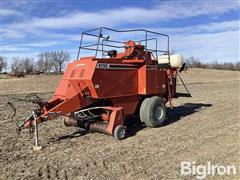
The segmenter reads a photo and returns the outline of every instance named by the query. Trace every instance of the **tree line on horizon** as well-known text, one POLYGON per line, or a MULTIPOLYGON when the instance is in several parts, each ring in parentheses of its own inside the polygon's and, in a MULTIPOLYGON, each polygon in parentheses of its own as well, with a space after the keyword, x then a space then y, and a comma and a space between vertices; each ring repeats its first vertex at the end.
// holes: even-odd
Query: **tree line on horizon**
POLYGON ((12 58, 11 64, 7 64, 7 58, 1 57, 0 58, 0 73, 2 73, 5 69, 5 73, 7 70, 9 66, 10 72, 10 73, 15 74, 20 74, 22 73, 27 74, 44 73, 48 74, 53 73, 59 74, 63 73, 63 70, 65 66, 66 62, 70 60, 70 54, 66 51, 49 51, 51 52, 45 51, 47 52, 42 52, 38 54, 38 58, 35 62, 33 58, 25 57, 27 58, 12 58))
MULTIPOLYGON (((22 73, 26 74, 43 73, 47 74, 54 73, 59 74, 63 73, 64 67, 65 69, 66 62, 70 60, 70 54, 66 51, 45 51, 47 52, 42 52, 38 54, 38 58, 37 61, 33 61, 35 59, 26 57, 27 58, 12 58, 12 60, 11 64, 8 64, 6 58, 0 56, 0 73, 3 73, 4 69, 6 74, 7 67, 9 67, 11 72, 17 74, 22 73)), ((229 62, 219 63, 216 61, 209 63, 204 63, 202 62, 198 59, 193 56, 189 58, 185 58, 186 68, 199 68, 210 69, 227 70, 240 71, 240 61, 239 61, 235 63, 229 62)))
POLYGON ((192 57, 187 58, 185 59, 186 67, 189 68, 197 68, 210 69, 225 70, 240 71, 240 61, 236 62, 237 63, 227 62, 219 63, 217 60, 209 63, 204 63, 202 62, 198 59, 192 56, 192 57))

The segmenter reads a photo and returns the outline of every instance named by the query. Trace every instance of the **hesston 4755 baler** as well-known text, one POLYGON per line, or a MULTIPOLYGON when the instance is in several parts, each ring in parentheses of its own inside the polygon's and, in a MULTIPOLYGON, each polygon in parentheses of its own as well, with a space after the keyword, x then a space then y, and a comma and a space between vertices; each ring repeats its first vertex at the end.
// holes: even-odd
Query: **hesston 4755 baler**
POLYGON ((171 101, 176 92, 176 87, 177 69, 183 68, 181 56, 174 55, 170 57, 169 50, 169 39, 168 35, 142 29, 121 31, 103 27, 88 31, 82 33, 77 60, 68 64, 63 76, 51 100, 47 102, 41 100, 37 97, 33 102, 38 104, 38 108, 34 109, 32 114, 22 123, 19 125, 19 129, 26 128, 35 127, 36 146, 38 143, 37 124, 54 119, 60 116, 64 116, 64 124, 67 126, 76 126, 88 130, 100 132, 112 135, 117 139, 121 140, 125 138, 127 134, 125 123, 125 117, 135 114, 140 116, 141 121, 150 127, 158 127, 163 123, 166 115, 166 110, 165 103, 170 101, 170 107, 172 107, 171 101), (142 40, 128 40, 126 41, 114 40, 109 36, 105 36, 105 31, 112 33, 129 33, 124 36, 119 36, 119 39, 128 38, 130 32, 135 37, 139 37, 141 32, 145 35, 142 40), (158 37, 166 38, 166 49, 161 51, 158 47, 159 41, 158 37), (84 57, 79 56, 84 50, 94 52, 94 56, 84 57), (88 37, 96 38, 96 42, 93 44, 84 45, 85 42, 90 43, 93 41, 88 37), (154 44, 154 48, 150 48, 150 42, 154 44))

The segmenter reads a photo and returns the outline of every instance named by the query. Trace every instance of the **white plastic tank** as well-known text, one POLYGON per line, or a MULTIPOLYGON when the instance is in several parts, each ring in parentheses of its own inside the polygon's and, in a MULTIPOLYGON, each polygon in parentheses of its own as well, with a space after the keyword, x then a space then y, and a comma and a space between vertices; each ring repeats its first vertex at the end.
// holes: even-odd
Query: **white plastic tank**
POLYGON ((181 68, 181 67, 183 63, 183 59, 182 55, 178 54, 174 54, 176 55, 170 55, 170 61, 169 63, 168 56, 169 55, 164 55, 158 56, 158 64, 166 64, 170 63, 170 66, 174 68, 181 68))

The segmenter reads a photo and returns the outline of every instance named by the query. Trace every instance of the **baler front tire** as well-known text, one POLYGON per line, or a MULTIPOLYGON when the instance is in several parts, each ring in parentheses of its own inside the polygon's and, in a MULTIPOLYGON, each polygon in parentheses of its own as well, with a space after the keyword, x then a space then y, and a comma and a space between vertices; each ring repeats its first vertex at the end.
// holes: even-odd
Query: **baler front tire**
POLYGON ((144 114, 144 118, 143 120, 146 125, 146 126, 151 127, 158 127, 163 124, 163 123, 165 119, 166 113, 166 109, 165 104, 163 98, 157 96, 153 96, 147 101, 144 108, 144 112, 141 112, 144 114))
POLYGON ((124 126, 120 125, 119 125, 115 127, 114 131, 114 135, 115 139, 120 140, 121 140, 125 139, 127 134, 126 129, 124 126))

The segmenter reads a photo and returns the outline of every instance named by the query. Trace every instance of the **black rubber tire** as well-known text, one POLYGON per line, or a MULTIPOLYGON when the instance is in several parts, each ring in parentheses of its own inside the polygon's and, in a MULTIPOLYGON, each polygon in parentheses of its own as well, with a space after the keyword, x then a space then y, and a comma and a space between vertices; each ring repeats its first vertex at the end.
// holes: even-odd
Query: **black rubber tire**
POLYGON ((147 125, 145 126, 152 127, 158 127, 163 124, 164 120, 165 120, 166 112, 166 107, 163 98, 156 96, 152 96, 154 97, 149 98, 143 106, 142 108, 142 112, 139 113, 144 115, 142 115, 142 121, 147 125))
POLYGON ((151 98, 145 98, 142 103, 140 107, 140 110, 139 115, 141 122, 145 122, 144 121, 146 118, 146 111, 145 113, 146 106, 148 102, 150 99, 151 98))
POLYGON ((119 125, 115 127, 114 131, 114 135, 115 139, 120 140, 121 140, 125 139, 127 134, 126 129, 124 126, 120 125, 119 125))

